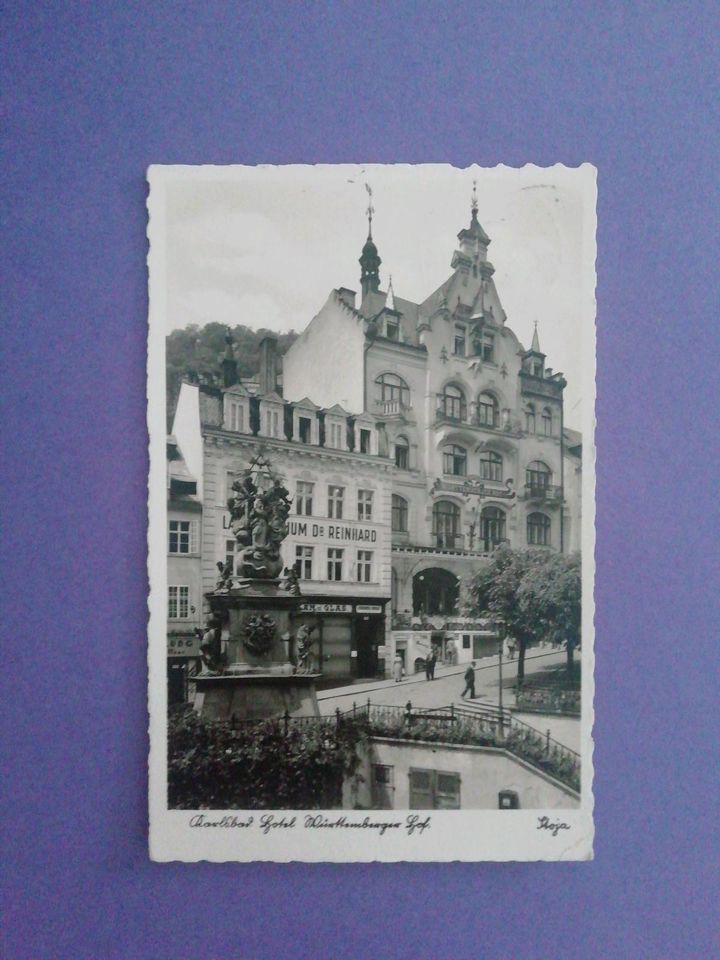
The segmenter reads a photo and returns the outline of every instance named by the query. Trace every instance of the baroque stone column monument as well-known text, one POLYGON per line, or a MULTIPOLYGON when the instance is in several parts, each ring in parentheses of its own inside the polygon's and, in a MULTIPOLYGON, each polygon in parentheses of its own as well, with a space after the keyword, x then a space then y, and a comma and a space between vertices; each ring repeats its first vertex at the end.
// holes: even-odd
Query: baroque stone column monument
POLYGON ((315 686, 317 675, 310 672, 314 627, 302 626, 292 635, 292 616, 301 602, 297 575, 293 569, 284 569, 279 547, 288 534, 287 519, 290 508, 289 493, 263 454, 259 453, 232 486, 232 495, 228 501, 232 531, 238 545, 236 570, 229 564, 218 563, 219 576, 215 591, 205 594, 211 610, 201 643, 203 670, 195 677, 196 691, 193 709, 208 719, 264 719, 288 714, 292 716, 319 715, 315 686))

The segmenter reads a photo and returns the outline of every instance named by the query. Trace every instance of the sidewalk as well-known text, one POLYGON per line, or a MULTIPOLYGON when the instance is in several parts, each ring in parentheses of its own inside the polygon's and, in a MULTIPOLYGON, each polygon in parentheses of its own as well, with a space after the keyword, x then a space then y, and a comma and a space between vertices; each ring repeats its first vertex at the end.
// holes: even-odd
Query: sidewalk
MULTIPOLYGON (((424 672, 420 672, 406 677, 398 683, 392 679, 372 679, 340 687, 323 690, 317 694, 318 701, 341 697, 348 698, 350 703, 354 700, 359 703, 367 699, 368 694, 390 688, 395 690, 427 682, 424 672)), ((453 665, 437 665, 435 673, 436 680, 446 677, 455 676, 461 677, 466 671, 468 663, 453 665)), ((495 655, 476 660, 476 671, 489 670, 498 671, 498 659, 495 655)), ((526 664, 538 659, 560 655, 555 651, 544 651, 540 653, 527 654, 525 659, 526 664)), ((511 668, 518 662, 504 659, 503 665, 511 668)))

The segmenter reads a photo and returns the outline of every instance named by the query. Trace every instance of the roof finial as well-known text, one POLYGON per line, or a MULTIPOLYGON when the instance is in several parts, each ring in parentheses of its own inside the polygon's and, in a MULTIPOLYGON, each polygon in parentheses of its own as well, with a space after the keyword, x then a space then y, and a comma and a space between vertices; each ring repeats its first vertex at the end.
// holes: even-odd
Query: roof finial
POLYGON ((368 233, 368 237, 372 239, 372 221, 374 212, 374 208, 372 202, 372 189, 366 181, 365 186, 369 197, 368 204, 366 213, 368 218, 368 224, 369 228, 368 233))
POLYGON ((473 188, 471 206, 471 211, 472 219, 477 219, 478 209, 477 188, 477 181, 475 178, 473 181, 473 188))

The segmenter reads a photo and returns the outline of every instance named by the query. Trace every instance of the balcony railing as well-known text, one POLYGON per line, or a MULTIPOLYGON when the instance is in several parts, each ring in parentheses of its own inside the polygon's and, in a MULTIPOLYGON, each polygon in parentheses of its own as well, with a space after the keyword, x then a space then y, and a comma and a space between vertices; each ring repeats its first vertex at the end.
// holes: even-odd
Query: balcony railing
POLYGON ((376 408, 379 414, 383 416, 403 416, 407 414, 411 411, 411 406, 398 399, 380 400, 376 401, 376 408))
POLYGON ((524 487, 525 497, 528 500, 548 502, 557 502, 562 500, 562 488, 557 485, 548 484, 526 483, 524 487))

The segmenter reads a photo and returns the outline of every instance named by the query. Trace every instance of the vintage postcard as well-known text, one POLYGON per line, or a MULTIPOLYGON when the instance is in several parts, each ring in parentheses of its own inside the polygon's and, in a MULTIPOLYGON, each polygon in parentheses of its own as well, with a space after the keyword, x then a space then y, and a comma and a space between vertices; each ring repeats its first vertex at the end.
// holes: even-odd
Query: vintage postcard
POLYGON ((153 860, 320 861, 584 860, 593 857, 592 781, 596 172, 593 167, 456 168, 442 165, 233 167, 151 166, 149 173, 149 560, 150 850, 153 860))

